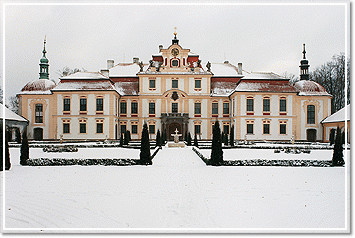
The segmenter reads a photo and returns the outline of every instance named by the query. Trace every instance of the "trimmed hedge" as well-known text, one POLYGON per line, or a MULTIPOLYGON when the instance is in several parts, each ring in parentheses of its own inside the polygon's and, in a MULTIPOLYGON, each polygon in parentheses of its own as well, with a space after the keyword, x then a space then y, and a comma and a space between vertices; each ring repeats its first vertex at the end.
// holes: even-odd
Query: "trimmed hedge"
POLYGON ((75 165, 88 166, 93 165, 114 166, 122 166, 139 165, 139 160, 135 159, 108 159, 110 158, 104 159, 70 159, 56 158, 52 159, 44 158, 39 158, 37 159, 31 159, 27 160, 27 165, 32 166, 70 166, 75 165))

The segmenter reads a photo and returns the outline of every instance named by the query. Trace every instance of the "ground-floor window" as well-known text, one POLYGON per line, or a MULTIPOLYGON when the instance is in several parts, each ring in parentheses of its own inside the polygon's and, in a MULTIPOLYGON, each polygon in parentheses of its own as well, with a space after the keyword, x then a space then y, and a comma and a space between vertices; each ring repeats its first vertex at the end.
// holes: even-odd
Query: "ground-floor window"
POLYGON ((201 125, 194 125, 195 133, 197 135, 201 134, 201 125))
POLYGON ((253 128, 254 124, 250 124, 252 123, 248 124, 247 125, 247 134, 254 134, 253 130, 254 126, 253 128))
POLYGON ((126 132, 126 125, 122 125, 120 126, 121 130, 121 131, 119 132, 124 133, 126 132))
POLYGON ((263 124, 263 134, 270 134, 270 124, 263 124))
POLYGON ((96 123, 96 133, 103 133, 103 123, 96 123))
POLYGON ((136 125, 132 125, 131 130, 132 130, 132 134, 137 134, 138 132, 138 126, 136 125))
POLYGON ((223 125, 223 130, 224 134, 229 134, 229 125, 223 125))
POLYGON ((286 134, 286 124, 280 124, 280 134, 286 134))
POLYGON ((80 133, 86 133, 86 123, 80 123, 79 125, 80 129, 80 133))
POLYGON ((155 134, 155 125, 149 125, 149 134, 155 134))
POLYGON ((70 123, 63 123, 63 134, 65 134, 70 133, 70 123))

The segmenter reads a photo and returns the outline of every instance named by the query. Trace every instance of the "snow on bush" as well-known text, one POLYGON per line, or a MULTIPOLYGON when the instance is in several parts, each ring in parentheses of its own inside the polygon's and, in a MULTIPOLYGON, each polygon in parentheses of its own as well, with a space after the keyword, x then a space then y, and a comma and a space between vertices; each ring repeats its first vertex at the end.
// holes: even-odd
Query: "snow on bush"
POLYGON ((137 165, 139 164, 139 160, 133 159, 108 159, 110 158, 102 159, 69 159, 57 158, 53 159, 43 158, 40 158, 36 159, 30 159, 27 161, 27 165, 32 166, 59 166, 78 165, 87 166, 94 165, 115 166, 122 166, 137 165))

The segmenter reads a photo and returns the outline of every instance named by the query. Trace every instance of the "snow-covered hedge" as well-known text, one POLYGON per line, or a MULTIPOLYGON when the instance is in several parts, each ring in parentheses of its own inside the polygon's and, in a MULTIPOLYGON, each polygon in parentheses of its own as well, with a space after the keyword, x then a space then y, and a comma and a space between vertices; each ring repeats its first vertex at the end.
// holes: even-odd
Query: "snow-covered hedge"
POLYGON ((208 163, 208 159, 199 151, 199 149, 194 146, 193 148, 192 146, 192 150, 207 164, 208 163))
POLYGON ((57 158, 53 159, 43 158, 40 158, 36 159, 31 159, 27 160, 27 165, 32 166, 59 166, 78 165, 87 166, 94 165, 115 166, 124 166, 135 165, 139 165, 139 160, 135 159, 108 159, 110 158, 102 159, 69 159, 57 158))
POLYGON ((326 160, 268 160, 259 159, 255 160, 242 160, 228 161, 224 161, 223 164, 225 166, 270 166, 291 167, 332 167, 332 161, 326 160))

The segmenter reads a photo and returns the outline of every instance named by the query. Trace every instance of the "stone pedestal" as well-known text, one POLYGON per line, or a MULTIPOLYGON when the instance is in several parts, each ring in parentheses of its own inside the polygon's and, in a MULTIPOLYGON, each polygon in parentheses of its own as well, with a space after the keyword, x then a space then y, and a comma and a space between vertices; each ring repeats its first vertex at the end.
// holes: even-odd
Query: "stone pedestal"
POLYGON ((166 143, 168 144, 168 147, 181 147, 181 148, 185 147, 185 143, 183 142, 177 142, 179 143, 171 142, 166 143))

